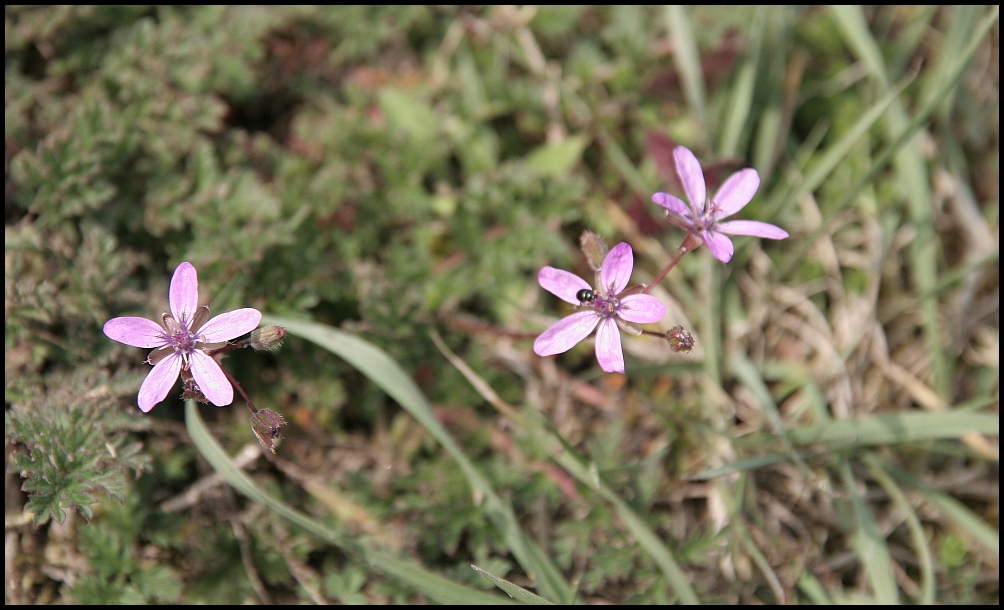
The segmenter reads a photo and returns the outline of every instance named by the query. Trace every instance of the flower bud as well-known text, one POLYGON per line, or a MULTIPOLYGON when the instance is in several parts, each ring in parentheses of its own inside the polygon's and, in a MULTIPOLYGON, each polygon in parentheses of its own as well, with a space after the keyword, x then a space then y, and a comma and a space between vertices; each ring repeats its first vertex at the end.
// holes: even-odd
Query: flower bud
POLYGON ((279 428, 285 424, 284 419, 278 414, 266 408, 259 410, 252 415, 250 419, 252 430, 256 437, 263 446, 275 454, 274 441, 278 440, 281 436, 279 428))
POLYGON ((694 340, 691 334, 681 326, 677 326, 666 332, 666 337, 669 343, 671 350, 678 353, 682 351, 691 352, 694 345, 694 340))
POLYGON ((267 350, 268 351, 276 349, 281 346, 281 344, 286 335, 284 327, 272 325, 259 328, 252 331, 250 338, 250 346, 257 351, 267 350))
POLYGON ((589 231, 583 231, 580 237, 580 246, 591 268, 595 271, 599 271, 608 252, 607 247, 603 239, 598 235, 589 231))

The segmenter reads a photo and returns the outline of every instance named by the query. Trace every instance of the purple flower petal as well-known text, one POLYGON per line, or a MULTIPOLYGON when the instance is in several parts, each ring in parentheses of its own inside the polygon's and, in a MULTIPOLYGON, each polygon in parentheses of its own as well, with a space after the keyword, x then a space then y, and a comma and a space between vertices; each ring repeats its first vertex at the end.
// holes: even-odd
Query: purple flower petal
POLYGON ((690 150, 682 146, 677 146, 673 151, 676 168, 687 195, 690 200, 691 207, 694 212, 694 218, 699 218, 704 210, 706 199, 706 185, 700 163, 690 150))
POLYGON ((578 291, 584 289, 591 289, 591 285, 578 276, 569 272, 548 266, 545 266, 540 272, 538 276, 538 281, 541 287, 569 303, 578 305, 579 301, 575 296, 578 291))
POLYGON ((636 294, 627 296, 620 300, 621 305, 617 313, 618 316, 626 321, 638 323, 655 323, 661 321, 666 312, 666 307, 658 298, 645 294, 636 294))
POLYGON ((177 268, 172 278, 169 295, 170 308, 175 319, 180 323, 184 321, 186 326, 190 324, 198 307, 198 288, 197 271, 189 262, 183 262, 177 268))
POLYGON ((609 251, 604 260, 600 274, 603 285, 599 288, 611 295, 616 295, 626 288, 630 279, 633 268, 633 253, 629 244, 622 242, 609 251))
POLYGON ((595 347, 597 359, 602 369, 607 372, 624 373, 624 361, 619 330, 613 318, 606 318, 600 323, 597 333, 595 347))
POLYGON ((254 330, 258 325, 261 319, 261 313, 253 308, 243 308, 216 316, 207 322, 198 332, 206 343, 214 343, 228 341, 254 330))
POLYGON ((716 218, 723 218, 733 215, 747 205, 752 199, 760 185, 760 179, 755 169, 745 168, 731 175, 721 186, 714 197, 713 201, 716 206, 716 218))
POLYGON ((688 218, 692 216, 691 211, 687 204, 678 198, 671 194, 662 192, 656 192, 652 197, 653 202, 665 208, 671 212, 681 217, 688 218))
POLYGON ((106 322, 103 328, 104 334, 112 339, 130 346, 144 348, 152 348, 164 346, 167 342, 164 336, 164 329, 153 321, 138 317, 117 317, 106 322))
POLYGON ((745 235, 777 240, 789 237, 789 234, 784 230, 774 225, 758 221, 746 220, 735 220, 723 222, 718 224, 717 229, 722 233, 732 235, 745 235))
POLYGON ((534 352, 540 356, 548 356, 566 352, 589 335, 595 327, 600 319, 598 313, 590 310, 576 313, 561 319, 549 328, 536 339, 534 345, 534 352))
POLYGON ((190 369, 195 380, 203 394, 208 400, 218 407, 229 405, 233 400, 233 387, 223 372, 219 364, 212 358, 201 351, 195 350, 189 356, 190 369))
POLYGON ((705 231, 700 234, 704 242, 708 247, 714 257, 724 263, 728 263, 731 259, 734 253, 734 245, 728 237, 715 231, 705 231))
POLYGON ((138 394, 137 401, 139 407, 144 413, 148 412, 165 398, 175 383, 179 375, 182 362, 181 355, 177 352, 169 355, 155 365, 142 384, 138 394))

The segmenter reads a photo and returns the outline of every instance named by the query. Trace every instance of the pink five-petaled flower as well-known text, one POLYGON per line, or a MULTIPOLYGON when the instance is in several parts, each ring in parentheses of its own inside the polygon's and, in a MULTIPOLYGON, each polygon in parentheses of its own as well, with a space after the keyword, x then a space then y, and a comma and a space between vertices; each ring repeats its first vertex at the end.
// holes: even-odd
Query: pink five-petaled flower
POLYGON ((209 307, 198 307, 198 283, 196 270, 189 262, 182 262, 172 277, 169 295, 171 314, 164 313, 162 317, 163 325, 138 317, 118 317, 108 321, 102 329, 109 338, 134 347, 156 348, 147 359, 154 366, 140 388, 137 400, 139 408, 144 412, 148 412, 166 397, 183 369, 190 374, 205 398, 217 406, 229 405, 233 399, 233 388, 219 364, 203 350, 221 348, 227 341, 256 329, 262 314, 253 308, 238 309, 209 319, 209 307))
POLYGON ((624 373, 624 361, 617 319, 633 323, 655 323, 662 319, 666 311, 665 305, 655 297, 645 294, 634 294, 621 297, 617 296, 627 287, 633 268, 633 253, 628 243, 619 243, 606 255, 599 273, 600 284, 595 290, 583 279, 569 272, 545 266, 539 273, 539 285, 566 302, 581 306, 585 309, 561 319, 537 338, 534 344, 534 352, 542 357, 565 352, 587 337, 598 324, 595 348, 598 361, 603 371, 624 373))
POLYGON ((692 152, 683 146, 677 146, 673 152, 675 165, 690 203, 689 206, 673 195, 661 192, 655 193, 652 197, 653 202, 665 208, 674 223, 702 240, 708 247, 714 257, 724 263, 729 262, 734 254, 734 247, 727 235, 745 235, 777 240, 787 238, 789 234, 777 226, 759 221, 745 220, 720 221, 740 211, 751 201, 760 184, 759 176, 755 169, 747 168, 734 173, 724 182, 710 201, 706 199, 706 186, 701 166, 692 152))

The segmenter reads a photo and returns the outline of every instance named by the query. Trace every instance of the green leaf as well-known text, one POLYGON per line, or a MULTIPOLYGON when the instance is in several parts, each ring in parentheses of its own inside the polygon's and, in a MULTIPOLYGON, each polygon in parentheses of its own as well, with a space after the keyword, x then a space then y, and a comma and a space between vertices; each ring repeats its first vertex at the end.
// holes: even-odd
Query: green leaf
POLYGON ((583 134, 567 137, 564 141, 554 144, 545 144, 538 147, 529 153, 525 160, 525 164, 529 169, 558 178, 565 177, 580 160, 583 152, 589 141, 588 137, 583 134))
POLYGON ((386 116, 389 126, 393 129, 408 133, 411 137, 420 142, 427 142, 434 139, 438 123, 436 115, 432 108, 425 102, 417 98, 414 92, 406 92, 398 89, 386 88, 379 93, 379 102, 380 108, 386 116))

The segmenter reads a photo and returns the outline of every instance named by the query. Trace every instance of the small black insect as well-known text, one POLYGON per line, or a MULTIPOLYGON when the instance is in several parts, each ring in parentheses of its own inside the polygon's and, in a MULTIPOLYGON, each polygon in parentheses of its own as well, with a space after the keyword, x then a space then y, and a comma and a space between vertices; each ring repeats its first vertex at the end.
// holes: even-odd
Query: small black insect
POLYGON ((576 298, 582 303, 590 303, 594 301, 596 297, 596 295, 594 291, 590 289, 580 289, 576 294, 576 298))

